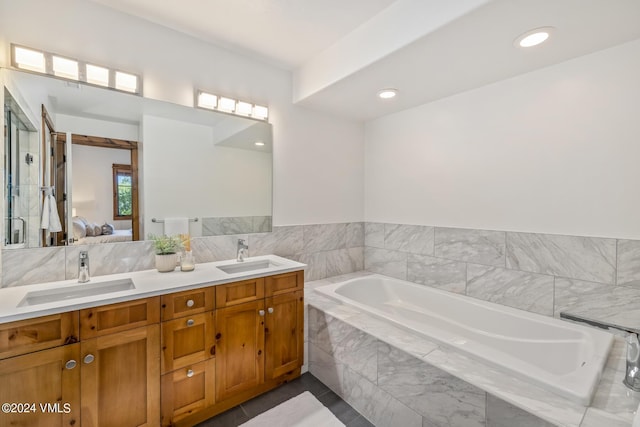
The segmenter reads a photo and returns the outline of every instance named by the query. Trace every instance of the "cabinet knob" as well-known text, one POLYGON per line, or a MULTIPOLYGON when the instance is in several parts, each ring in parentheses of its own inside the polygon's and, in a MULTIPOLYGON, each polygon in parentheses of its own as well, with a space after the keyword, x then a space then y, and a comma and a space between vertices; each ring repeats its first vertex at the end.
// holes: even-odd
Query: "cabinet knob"
POLYGON ((186 301, 186 306, 189 307, 193 307, 195 303, 194 300, 190 299, 186 301))
POLYGON ((268 309, 268 313, 271 314, 274 312, 274 308, 273 307, 269 307, 268 309))
POLYGON ((263 310, 259 310, 258 312, 259 316, 263 316, 265 315, 265 311, 263 310))
POLYGON ((190 327, 194 325, 195 323, 196 322, 192 319, 188 319, 186 323, 187 326, 190 327))
POLYGON ((191 369, 188 369, 186 374, 188 378, 189 378, 193 377, 194 373, 195 372, 191 369))
POLYGON ((90 354, 87 354, 84 358, 83 360, 85 364, 89 364, 93 362, 95 358, 94 355, 90 354))
POLYGON ((73 369, 76 367, 77 363, 75 360, 71 359, 72 360, 67 361, 65 365, 65 368, 69 370, 73 369))

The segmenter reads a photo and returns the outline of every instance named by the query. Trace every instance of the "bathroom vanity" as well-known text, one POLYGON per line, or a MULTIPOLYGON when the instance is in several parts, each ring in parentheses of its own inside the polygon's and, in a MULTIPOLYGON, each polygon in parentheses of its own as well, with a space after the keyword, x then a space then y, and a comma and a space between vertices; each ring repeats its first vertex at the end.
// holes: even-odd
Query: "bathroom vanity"
MULTIPOLYGON (((14 406, 0 416, 3 422, 16 422, 21 425, 112 426, 138 425, 149 426, 186 426, 195 424, 299 376, 303 362, 304 318, 304 264, 269 255, 247 271, 227 273, 223 268, 236 265, 229 262, 200 264, 193 273, 160 273, 148 271, 129 274, 135 288, 61 301, 25 305, 29 295, 47 290, 53 284, 29 286, 7 290, 8 298, 1 303, 0 338, 0 400, 14 406), (12 311, 7 304, 15 304, 12 311)), ((113 282, 113 278, 103 276, 87 286, 113 282)), ((68 281, 55 289, 76 289, 78 284, 68 281)))

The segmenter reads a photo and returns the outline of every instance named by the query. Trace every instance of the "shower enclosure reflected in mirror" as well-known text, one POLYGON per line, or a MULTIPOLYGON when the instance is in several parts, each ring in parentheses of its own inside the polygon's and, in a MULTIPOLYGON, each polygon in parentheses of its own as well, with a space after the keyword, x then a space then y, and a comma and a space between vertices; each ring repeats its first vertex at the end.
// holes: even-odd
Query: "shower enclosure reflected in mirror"
POLYGON ((6 247, 21 248, 39 246, 39 187, 38 167, 39 163, 39 142, 37 130, 8 91, 4 89, 4 199, 4 243, 6 247))
MULTIPOLYGON (((59 212, 68 229, 67 243, 93 243, 78 238, 74 232, 74 217, 81 217, 88 224, 99 226, 110 223, 117 230, 131 228, 133 223, 138 223, 140 240, 149 234, 162 234, 164 230, 162 220, 166 218, 198 218, 197 222, 191 220, 189 230, 193 237, 271 231, 272 173, 272 130, 270 124, 242 117, 168 103, 96 87, 14 70, 0 69, 0 76, 5 87, 5 123, 18 123, 18 119, 7 117, 7 105, 13 103, 16 110, 22 109, 28 124, 24 124, 14 144, 28 139, 33 162, 27 167, 21 148, 5 147, 6 159, 14 168, 5 163, 5 248, 42 246, 41 220, 43 179, 50 171, 43 170, 50 161, 42 152, 41 143, 44 130, 40 115, 42 105, 50 115, 58 139, 66 140, 66 199, 59 212), (138 168, 139 218, 128 215, 127 202, 119 197, 127 194, 132 161, 129 151, 125 157, 116 155, 119 150, 105 150, 105 144, 119 148, 121 143, 137 143, 138 168), (27 213, 15 210, 25 190, 16 191, 28 172, 35 194, 30 199, 30 211, 23 233, 20 221, 13 216, 26 217, 27 213), (30 231, 33 227, 36 238, 31 239, 30 231), (89 142, 102 141, 102 146, 89 142)), ((57 168, 57 162, 53 161, 52 169, 57 168)))

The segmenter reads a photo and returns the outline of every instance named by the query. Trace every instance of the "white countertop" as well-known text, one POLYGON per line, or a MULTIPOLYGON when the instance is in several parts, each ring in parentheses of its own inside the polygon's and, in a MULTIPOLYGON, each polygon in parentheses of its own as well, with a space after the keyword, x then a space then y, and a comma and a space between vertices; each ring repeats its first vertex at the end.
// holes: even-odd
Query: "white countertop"
POLYGON ((261 256, 246 258, 245 263, 262 260, 270 260, 275 266, 244 272, 229 274, 215 267, 222 265, 235 264, 236 260, 229 260, 197 264, 194 271, 182 272, 178 267, 174 272, 161 273, 156 270, 149 270, 92 277, 90 281, 81 286, 89 286, 114 280, 129 279, 133 281, 135 288, 123 291, 113 292, 33 305, 18 306, 29 292, 79 286, 77 279, 6 288, 0 289, 0 324, 20 320, 131 300, 204 287, 218 285, 248 279, 300 270, 305 268, 306 264, 301 263, 273 255, 261 256))

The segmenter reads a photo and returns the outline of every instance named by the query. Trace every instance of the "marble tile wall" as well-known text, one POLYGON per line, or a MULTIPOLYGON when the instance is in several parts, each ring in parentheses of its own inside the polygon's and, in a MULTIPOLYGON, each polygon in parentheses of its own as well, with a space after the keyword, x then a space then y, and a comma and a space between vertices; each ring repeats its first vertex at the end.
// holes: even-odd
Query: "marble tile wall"
MULTIPOLYGON (((410 354, 369 334, 370 330, 362 330, 322 310, 309 305, 308 310, 309 344, 309 371, 377 426, 452 427, 462 426, 467 427, 550 427, 549 423, 498 398, 440 369, 429 363, 428 353, 422 357, 410 354)), ((437 347, 432 347, 426 351, 437 352, 437 347)))
POLYGON ((635 327, 640 323, 640 309, 635 301, 640 300, 640 241, 617 239, 437 227, 365 222, 364 266, 365 270, 529 311, 556 317, 562 310, 622 326, 635 327))
POLYGON ((211 236, 269 232, 272 228, 272 220, 271 216, 247 216, 243 217, 206 217, 202 218, 202 232, 203 236, 211 236))
MULTIPOLYGON (((242 238, 248 242, 250 256, 274 254, 300 261, 308 264, 306 275, 307 280, 316 280, 357 271, 364 270, 364 222, 351 223, 281 226, 274 227, 271 233, 236 234, 193 238, 192 247, 197 263, 225 260, 235 258, 237 239, 242 238)), ((155 265, 152 243, 148 241, 139 241, 97 245, 84 245, 55 248, 17 249, 2 250, 2 287, 6 287, 77 278, 77 267, 80 250, 89 250, 91 275, 95 276, 152 269, 155 265)))

